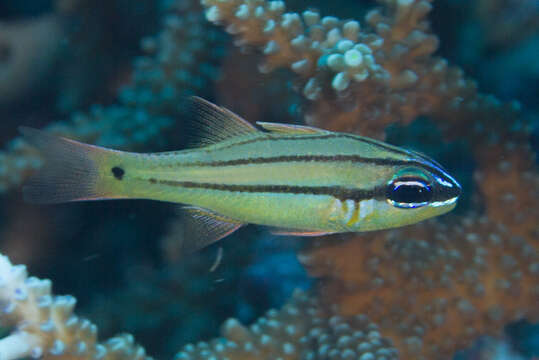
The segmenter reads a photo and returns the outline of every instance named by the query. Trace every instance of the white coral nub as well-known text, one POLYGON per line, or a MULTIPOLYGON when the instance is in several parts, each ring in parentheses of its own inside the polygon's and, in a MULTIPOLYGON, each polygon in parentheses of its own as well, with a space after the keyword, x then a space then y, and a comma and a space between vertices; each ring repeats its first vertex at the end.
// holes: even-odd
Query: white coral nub
POLYGON ((81 359, 111 359, 150 360, 142 347, 136 345, 130 335, 124 335, 113 338, 102 344, 97 344, 97 327, 88 320, 77 317, 73 312, 77 300, 71 296, 54 296, 51 291, 52 285, 51 281, 28 276, 25 265, 13 265, 6 256, 0 255, 0 326, 14 329, 10 334, 0 340, 0 360, 13 360, 27 358, 41 358, 46 359, 59 356, 75 356, 81 359))
MULTIPOLYGON (((13 319, 19 316, 22 309, 28 302, 28 281, 26 267, 21 265, 15 266, 11 264, 8 258, 4 256, 0 256, 0 318, 2 326, 13 325, 13 319)), ((7 360, 18 359, 35 355, 33 356, 42 354, 40 338, 36 335, 21 329, 13 332, 6 337, 0 340, 0 359, 7 360)), ((25 320, 30 321, 36 318, 38 311, 37 306, 34 312, 28 314, 30 318, 25 320)))
POLYGON ((352 49, 345 52, 344 56, 344 60, 346 65, 350 67, 359 67, 363 62, 363 56, 360 51, 359 51, 355 49, 352 49))

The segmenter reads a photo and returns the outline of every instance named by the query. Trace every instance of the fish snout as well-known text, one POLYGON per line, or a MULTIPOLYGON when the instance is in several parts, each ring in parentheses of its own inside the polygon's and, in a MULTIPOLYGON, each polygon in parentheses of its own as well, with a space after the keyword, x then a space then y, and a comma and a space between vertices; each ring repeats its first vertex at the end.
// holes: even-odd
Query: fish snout
POLYGON ((445 179, 438 178, 437 181, 439 186, 438 197, 438 201, 445 204, 452 204, 456 202, 460 196, 462 192, 462 188, 460 184, 453 178, 449 175, 446 175, 445 179))

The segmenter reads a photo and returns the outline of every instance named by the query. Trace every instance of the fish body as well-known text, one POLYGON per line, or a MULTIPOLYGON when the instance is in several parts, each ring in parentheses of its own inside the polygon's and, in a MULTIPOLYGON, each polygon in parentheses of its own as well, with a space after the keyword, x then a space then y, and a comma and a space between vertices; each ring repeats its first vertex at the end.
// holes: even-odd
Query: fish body
POLYGON ((118 198, 152 199, 191 205, 195 218, 204 219, 202 226, 217 227, 225 235, 243 224, 250 223, 285 229, 285 233, 310 234, 368 231, 402 226, 445 213, 454 207, 460 192, 460 186, 440 165, 423 155, 360 136, 307 127, 265 123, 259 123, 261 129, 256 128, 227 110, 198 99, 197 104, 204 146, 187 150, 163 153, 141 154, 111 150, 54 137, 32 129, 22 130, 28 140, 43 150, 52 167, 46 164, 43 172, 30 182, 25 192, 28 199, 37 202, 50 202, 118 198), (220 224, 231 224, 222 230, 220 224))

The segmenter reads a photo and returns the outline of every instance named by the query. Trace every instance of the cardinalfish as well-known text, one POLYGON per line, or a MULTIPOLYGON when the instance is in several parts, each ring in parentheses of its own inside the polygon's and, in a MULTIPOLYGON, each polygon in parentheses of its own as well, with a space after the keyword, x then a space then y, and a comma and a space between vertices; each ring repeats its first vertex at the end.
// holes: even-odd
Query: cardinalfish
POLYGON ((306 236, 346 232, 359 232, 391 228, 412 224, 447 212, 454 208, 461 191, 459 184, 437 163, 424 155, 365 137, 304 126, 259 122, 256 127, 230 111, 199 98, 193 98, 193 106, 199 137, 198 147, 180 151, 157 153, 138 153, 118 151, 53 136, 43 131, 24 127, 20 129, 26 140, 42 151, 46 161, 45 167, 24 186, 24 196, 29 202, 44 203, 110 199, 150 199, 184 204, 190 227, 185 245, 191 249, 198 249, 222 238, 248 223, 269 226, 279 234, 306 236))

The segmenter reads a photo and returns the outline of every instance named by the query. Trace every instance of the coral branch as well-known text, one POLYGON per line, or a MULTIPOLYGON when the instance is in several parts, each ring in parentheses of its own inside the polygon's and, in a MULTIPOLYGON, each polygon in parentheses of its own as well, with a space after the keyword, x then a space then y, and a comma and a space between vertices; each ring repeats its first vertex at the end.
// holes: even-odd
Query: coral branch
POLYGON ((331 16, 321 18, 318 12, 309 10, 302 13, 285 13, 285 2, 279 1, 203 0, 207 19, 215 23, 226 25, 226 30, 237 37, 236 43, 242 47, 255 46, 265 55, 265 61, 260 67, 261 72, 267 72, 278 67, 287 67, 297 74, 299 79, 298 87, 306 98, 312 101, 322 101, 330 94, 349 92, 356 88, 368 88, 384 86, 388 79, 388 74, 376 61, 373 53, 382 46, 383 41, 378 35, 362 33, 359 21, 343 21, 331 16))
POLYGON ((465 348, 478 336, 484 334, 498 334, 506 323, 525 317, 534 320, 539 319, 537 304, 539 297, 539 244, 525 242, 523 238, 509 234, 506 228, 469 213, 458 222, 448 224, 432 221, 401 229, 362 236, 349 242, 322 241, 300 257, 312 275, 320 278, 323 297, 328 302, 339 304, 344 315, 367 312, 380 327, 382 333, 391 339, 400 352, 402 359, 450 359, 455 350, 465 348))
POLYGON ((371 47, 378 48, 381 44, 378 37, 364 37, 360 30, 360 24, 355 21, 344 22, 332 17, 321 18, 317 12, 307 11, 301 15, 294 13, 285 13, 285 4, 281 1, 252 1, 230 0, 226 1, 204 0, 203 5, 207 7, 206 16, 211 22, 228 24, 226 28, 228 32, 238 36, 237 45, 251 45, 260 48, 266 56, 266 62, 260 67, 264 73, 278 67, 288 67, 307 80, 303 92, 307 98, 314 100, 320 97, 320 85, 315 77, 315 72, 322 69, 331 74, 333 87, 338 90, 345 90, 351 81, 361 82, 370 77, 377 78, 384 78, 385 74, 373 59, 371 47))
POLYGON ((521 236, 530 243, 539 243, 539 206, 536 201, 539 197, 539 178, 535 161, 535 155, 525 139, 517 143, 510 141, 495 142, 475 147, 479 165, 475 177, 479 190, 482 195, 488 216, 494 221, 504 225, 515 235, 521 236))
MULTIPOLYGON (((428 0, 380 0, 383 6, 368 12, 357 38, 370 46, 375 65, 387 74, 387 79, 369 77, 360 82, 350 82, 341 88, 336 85, 335 75, 327 62, 329 47, 315 53, 316 66, 296 76, 304 95, 310 102, 306 112, 306 122, 327 128, 359 132, 364 135, 383 137, 383 130, 391 123, 408 123, 419 115, 431 115, 448 139, 460 138, 469 142, 478 165, 474 176, 487 216, 470 215, 450 228, 435 222, 391 232, 391 239, 385 239, 383 234, 362 235, 357 240, 346 243, 325 243, 302 258, 313 276, 320 277, 323 300, 339 305, 345 314, 370 312, 406 359, 450 357, 456 349, 463 348, 480 334, 500 331, 507 322, 523 316, 538 319, 534 304, 539 300, 537 285, 538 224, 539 208, 534 200, 539 192, 534 155, 529 146, 529 130, 517 103, 503 104, 493 97, 479 94, 475 82, 465 78, 463 71, 432 55, 438 47, 438 39, 432 34, 426 17, 432 7, 428 0), (315 97, 303 90, 316 78, 315 97), (508 294, 518 294, 517 302, 508 294)), ((277 38, 272 38, 274 33, 259 31, 266 12, 256 9, 270 7, 275 3, 262 1, 204 0, 208 20, 221 24, 238 39, 240 47, 255 46, 272 66, 262 69, 291 65, 300 60, 314 58, 311 48, 300 49, 287 46, 297 36, 310 36, 311 29, 324 24, 319 15, 310 10, 301 14, 280 14, 272 19, 281 32, 277 38), (299 25, 291 31, 284 27, 287 18, 296 18, 299 25), (272 40, 281 46, 269 47, 275 51, 266 51, 272 40)), ((327 41, 331 32, 343 33, 343 25, 348 21, 329 18, 333 28, 324 33, 327 41)))
MULTIPOLYGON (((294 293, 291 301, 279 311, 271 310, 248 329, 232 318, 223 324, 222 331, 224 338, 213 340, 210 344, 202 342, 195 346, 187 345, 176 355, 176 359, 209 359, 213 356, 226 357, 232 359, 273 359, 280 358, 284 360, 339 356, 344 359, 372 359, 376 356, 389 360, 396 359, 397 351, 380 333, 377 326, 364 315, 340 317, 335 307, 326 307, 299 290, 294 293)), ((62 357, 71 359, 138 360, 152 360, 145 355, 144 349, 134 343, 132 336, 125 334, 110 339, 103 343, 97 343, 97 327, 87 320, 77 317, 73 312, 76 300, 70 296, 54 296, 51 292, 51 281, 28 277, 25 265, 12 265, 7 257, 0 255, 0 321, 14 329, 11 334, 0 340, 0 355, 3 360, 14 360, 29 357, 48 359, 62 357)))
POLYGON ((101 344, 97 342, 97 327, 87 320, 76 316, 73 312, 76 301, 72 296, 56 296, 51 293, 51 281, 28 276, 25 265, 12 265, 8 258, 0 254, 0 321, 3 326, 10 326, 14 330, 7 336, 0 340, 0 359, 5 360, 14 360, 28 357, 50 359, 61 356, 66 356, 71 359, 101 359, 150 360, 143 348, 134 344, 132 336, 126 334, 115 337, 101 344))
POLYGON ((340 317, 335 308, 327 309, 318 302, 300 291, 296 291, 290 302, 279 311, 272 310, 248 328, 233 319, 228 320, 222 327, 223 338, 214 339, 209 343, 201 342, 195 346, 187 344, 176 356, 176 360, 230 359, 239 360, 257 359, 262 360, 284 359, 289 360, 338 358, 366 360, 380 358, 389 360, 397 358, 397 352, 386 339, 382 338, 377 326, 364 315, 356 315, 348 317, 340 317))
POLYGON ((438 38, 432 34, 427 16, 432 6, 430 0, 379 0, 383 7, 369 11, 362 25, 356 20, 341 20, 331 16, 322 17, 315 10, 307 10, 301 14, 285 12, 283 1, 201 0, 206 9, 206 17, 212 22, 224 25, 226 30, 237 38, 236 43, 242 47, 255 47, 263 54, 265 61, 260 68, 264 72, 280 67, 290 68, 296 75, 297 87, 308 101, 305 117, 307 123, 335 130, 358 132, 363 135, 384 138, 383 132, 387 125, 398 122, 407 124, 419 115, 433 115, 442 119, 457 122, 462 113, 484 109, 494 116, 505 105, 478 93, 475 82, 467 79, 459 68, 449 66, 446 60, 432 56, 438 47, 438 38))

